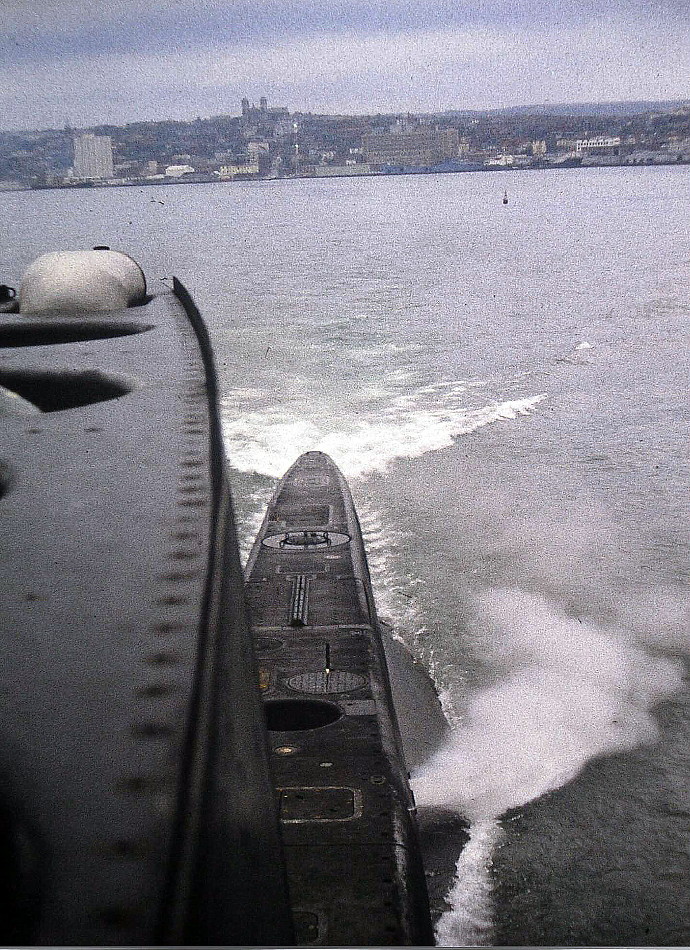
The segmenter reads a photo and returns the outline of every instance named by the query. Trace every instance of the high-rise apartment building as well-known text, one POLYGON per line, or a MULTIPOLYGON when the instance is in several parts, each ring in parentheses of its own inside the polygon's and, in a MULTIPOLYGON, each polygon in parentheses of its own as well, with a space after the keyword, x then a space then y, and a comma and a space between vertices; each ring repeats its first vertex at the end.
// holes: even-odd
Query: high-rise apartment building
POLYGON ((110 136, 101 136, 90 133, 84 133, 74 137, 74 177, 82 179, 109 179, 113 177, 112 141, 110 136))

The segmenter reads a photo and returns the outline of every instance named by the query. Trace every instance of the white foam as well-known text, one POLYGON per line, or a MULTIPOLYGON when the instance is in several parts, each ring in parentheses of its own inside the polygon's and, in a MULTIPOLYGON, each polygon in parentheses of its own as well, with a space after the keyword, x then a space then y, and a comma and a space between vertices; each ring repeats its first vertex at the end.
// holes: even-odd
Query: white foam
POLYGON ((386 406, 362 419, 354 412, 339 411, 335 406, 331 415, 306 417, 287 407, 241 410, 242 400, 232 393, 222 401, 223 428, 230 465, 240 471, 257 473, 279 478, 301 453, 311 450, 321 450, 330 455, 349 478, 386 470, 391 463, 400 458, 414 458, 451 445, 455 438, 497 421, 512 420, 529 413, 545 398, 545 394, 491 403, 478 408, 468 408, 465 384, 446 383, 438 386, 424 387, 397 396, 386 406))
POLYGON ((238 519, 237 528, 240 558, 243 568, 247 563, 253 544, 261 526, 266 508, 271 496, 271 487, 262 487, 251 492, 248 499, 249 503, 244 518, 238 519))
POLYGON ((390 622, 394 635, 412 647, 425 630, 422 611, 418 595, 425 582, 408 571, 400 571, 397 554, 409 543, 409 536, 398 529, 386 524, 383 514, 371 508, 365 500, 356 504, 362 530, 378 614, 390 622))
POLYGON ((656 738, 657 728, 651 712, 653 706, 676 691, 682 683, 682 669, 679 663, 651 654, 614 627, 606 627, 567 616, 565 609, 536 595, 507 590, 490 592, 479 599, 478 612, 491 635, 485 639, 490 658, 505 675, 470 698, 463 723, 456 727, 448 744, 414 776, 415 795, 420 806, 452 807, 473 820, 491 819, 558 787, 574 777, 590 759, 598 755, 629 749, 656 738))
POLYGON ((503 675, 470 698, 459 722, 452 692, 445 704, 455 717, 450 741, 412 777, 417 805, 450 808, 471 819, 471 839, 458 860, 456 881, 447 898, 452 909, 440 918, 437 935, 440 946, 484 946, 491 942, 492 921, 490 891, 491 854, 498 838, 497 820, 502 814, 568 782, 595 756, 626 750, 656 740, 658 730, 651 710, 683 685, 683 665, 647 651, 627 629, 572 617, 564 606, 545 597, 516 590, 486 591, 475 606, 488 658, 503 675))
POLYGON ((436 929, 436 945, 446 947, 463 947, 490 946, 493 926, 493 907, 491 874, 492 854, 501 836, 501 829, 497 821, 486 820, 470 826, 470 838, 460 855, 456 867, 456 878, 447 899, 452 909, 440 916, 436 929))

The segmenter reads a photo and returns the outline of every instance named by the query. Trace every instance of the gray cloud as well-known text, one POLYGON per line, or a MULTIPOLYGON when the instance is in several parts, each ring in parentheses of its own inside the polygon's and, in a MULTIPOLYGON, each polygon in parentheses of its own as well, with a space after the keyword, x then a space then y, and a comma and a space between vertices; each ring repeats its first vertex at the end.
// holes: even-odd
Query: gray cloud
POLYGON ((588 0, 567 6, 555 0, 527 0, 510 4, 493 0, 468 2, 396 0, 377 6, 363 0, 276 0, 259 4, 246 1, 215 3, 210 0, 116 0, 108 5, 99 0, 43 0, 9 0, 3 7, 2 113, 4 126, 62 124, 67 114, 78 124, 236 111, 240 96, 265 94, 297 111, 426 111, 457 107, 487 107, 536 101, 572 101, 580 99, 669 98, 686 96, 690 74, 688 11, 668 2, 647 3, 631 0, 588 0))

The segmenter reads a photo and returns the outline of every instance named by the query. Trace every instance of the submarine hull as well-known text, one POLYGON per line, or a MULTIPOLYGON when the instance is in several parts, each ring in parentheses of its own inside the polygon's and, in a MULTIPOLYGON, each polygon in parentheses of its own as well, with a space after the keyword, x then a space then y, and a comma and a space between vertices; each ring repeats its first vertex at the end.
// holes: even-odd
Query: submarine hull
POLYGON ((272 500, 248 562, 246 587, 269 737, 270 764, 278 802, 291 903, 298 942, 325 945, 433 945, 433 938, 412 797, 403 747, 393 704, 381 630, 376 614, 359 522, 345 479, 327 455, 312 451, 302 456, 285 475, 272 500))

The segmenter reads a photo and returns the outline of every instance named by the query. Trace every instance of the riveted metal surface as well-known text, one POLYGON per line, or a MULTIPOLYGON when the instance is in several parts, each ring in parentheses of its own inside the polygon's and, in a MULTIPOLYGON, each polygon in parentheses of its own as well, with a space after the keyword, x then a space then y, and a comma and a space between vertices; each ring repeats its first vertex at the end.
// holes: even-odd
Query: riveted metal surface
POLYGON ((13 460, 17 476, 2 502, 2 627, 14 635, 3 651, 4 713, 0 751, 2 773, 17 777, 10 795, 19 797, 50 851, 51 879, 33 926, 35 942, 51 944, 148 942, 154 931, 166 869, 164 855, 170 846, 180 761, 196 661, 197 638, 209 553, 209 434, 204 369, 195 337, 174 297, 165 294, 137 311, 151 330, 118 335, 101 330, 117 325, 118 314, 100 314, 96 334, 61 319, 24 318, 13 348, 2 351, 6 380, 32 380, 31 399, 49 410, 40 414, 40 440, 29 441, 22 416, 4 416, 3 449, 13 460), (128 380, 124 393, 104 401, 60 405, 61 380, 86 374, 128 380), (196 410, 202 421, 192 433, 177 410, 177 401, 196 410), (182 482, 185 460, 199 461, 195 484, 182 482))
MULTIPOLYGON (((245 639, 236 635, 244 623, 240 573, 216 427, 214 377, 199 330, 173 293, 164 292, 136 310, 99 314, 96 320, 51 315, 0 318, 5 384, 23 388, 34 409, 28 417, 18 402, 1 416, 0 457, 12 462, 0 493, 0 548, 3 712, 0 724, 0 806, 3 828, 18 845, 3 872, 13 883, 0 920, 0 942, 39 945, 149 945, 166 941, 160 926, 186 941, 192 904, 207 942, 234 943, 229 911, 218 912, 210 889, 202 885, 203 901, 194 897, 193 849, 210 814, 215 822, 208 855, 225 894, 235 861, 242 879, 249 879, 240 850, 219 846, 232 823, 199 806, 207 780, 208 724, 217 716, 215 694, 225 681, 216 672, 212 690, 200 682, 214 667, 218 638, 245 639), (225 563, 225 590, 214 578, 225 563), (80 396, 74 379, 92 387, 80 396), (100 386, 114 378, 120 390, 100 386)), ((237 719, 236 735, 259 738, 256 747, 233 748, 234 765, 260 759, 265 745, 255 671, 237 655, 224 668, 240 665, 256 702, 247 723, 243 688, 222 700, 237 719)), ((266 775, 263 794, 277 827, 269 859, 280 867, 277 820, 266 775)), ((225 809, 239 808, 236 790, 222 796, 225 809)), ((272 888, 270 868, 261 884, 264 895, 272 888)), ((247 902, 241 894, 240 938, 247 902)), ((213 780, 226 781, 218 768, 213 780)))

